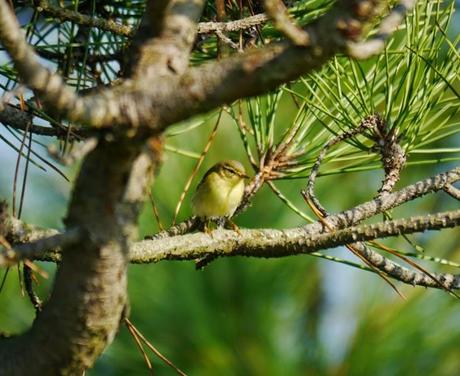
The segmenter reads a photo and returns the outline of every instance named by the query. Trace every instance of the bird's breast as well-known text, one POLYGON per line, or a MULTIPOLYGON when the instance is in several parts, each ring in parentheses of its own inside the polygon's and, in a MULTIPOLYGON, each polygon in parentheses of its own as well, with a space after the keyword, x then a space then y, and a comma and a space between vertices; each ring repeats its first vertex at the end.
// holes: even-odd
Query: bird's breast
POLYGON ((194 214, 200 217, 207 217, 230 216, 232 215, 240 203, 244 193, 244 181, 242 180, 235 184, 231 184, 223 179, 217 174, 211 174, 198 188, 192 202, 194 211, 194 214))

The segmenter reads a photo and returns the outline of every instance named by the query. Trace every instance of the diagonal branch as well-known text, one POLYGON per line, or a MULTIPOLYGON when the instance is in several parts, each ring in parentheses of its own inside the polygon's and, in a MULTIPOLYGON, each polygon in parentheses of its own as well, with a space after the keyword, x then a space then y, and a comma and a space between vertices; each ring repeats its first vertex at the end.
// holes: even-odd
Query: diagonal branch
MULTIPOLYGON (((343 0, 337 2, 336 6, 327 13, 308 26, 303 30, 310 36, 311 44, 306 48, 295 46, 291 43, 275 43, 231 57, 190 69, 182 78, 178 86, 171 95, 166 94, 167 102, 171 105, 166 113, 155 112, 160 116, 160 123, 170 124, 183 119, 185 115, 196 114, 208 111, 223 104, 228 104, 239 98, 259 95, 274 89, 283 83, 288 82, 317 69, 337 53, 346 52, 346 46, 360 35, 362 29, 369 24, 375 15, 373 11, 363 14, 359 12, 359 4, 367 2, 363 0, 343 0)), ((374 1, 380 5, 388 4, 386 1, 374 1)), ((149 112, 149 107, 144 109, 149 112)))
POLYGON ((389 194, 384 197, 374 199, 350 209, 337 214, 333 214, 327 217, 328 223, 337 228, 343 228, 358 224, 364 220, 376 215, 392 209, 403 204, 432 192, 436 192, 442 190, 448 185, 460 180, 460 166, 451 170, 417 182, 406 187, 398 191, 389 194))
POLYGON ((460 200, 460 190, 452 185, 453 184, 445 184, 447 185, 443 188, 446 193, 457 200, 460 200))
MULTIPOLYGON (((190 69, 181 76, 155 81, 146 80, 142 75, 138 76, 138 81, 127 81, 119 86, 80 98, 63 83, 61 77, 51 73, 39 64, 35 54, 25 41, 14 16, 5 0, 0 3, 0 38, 8 51, 25 83, 37 92, 48 107, 69 120, 96 127, 111 127, 119 125, 148 127, 153 131, 160 131, 169 125, 199 113, 205 112, 240 98, 261 94, 273 89, 281 84, 297 78, 320 67, 337 53, 344 52, 349 41, 356 39, 363 27, 373 19, 373 14, 362 15, 356 12, 360 7, 356 7, 365 0, 343 0, 338 2, 336 7, 310 25, 304 30, 310 35, 311 43, 308 48, 301 48, 288 43, 279 43, 270 45, 231 57, 190 69)), ((188 18, 181 15, 173 19, 183 21, 184 30, 192 30, 196 6, 188 18)), ((179 59, 180 64, 173 60, 167 65, 180 73, 183 66, 183 60, 179 59)), ((189 42, 181 30, 179 39, 186 44, 189 42)), ((375 3, 387 4, 387 1, 381 0, 375 3)), ((149 66, 145 60, 140 66, 149 66)), ((201 0, 197 4, 202 5, 201 0)), ((171 9, 171 15, 175 14, 171 9)))

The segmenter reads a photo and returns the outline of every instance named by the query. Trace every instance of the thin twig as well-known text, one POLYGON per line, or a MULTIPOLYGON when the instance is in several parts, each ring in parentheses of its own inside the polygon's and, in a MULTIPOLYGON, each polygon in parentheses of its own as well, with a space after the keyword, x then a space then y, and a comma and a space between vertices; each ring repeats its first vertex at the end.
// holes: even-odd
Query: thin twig
POLYGON ((159 229, 161 233, 163 230, 164 232, 164 227, 161 221, 158 209, 154 200, 152 191, 150 189, 149 193, 149 197, 151 204, 153 213, 159 229))
MULTIPOLYGON (((13 216, 16 216, 16 202, 17 186, 18 174, 19 176, 20 161, 23 154, 23 150, 26 140, 30 125, 30 120, 26 125, 26 129, 23 136, 18 153, 15 166, 13 182, 13 187, 12 208, 13 216)), ((30 148, 28 154, 28 158, 30 161, 30 148)))
POLYGON ((387 195, 392 191, 396 183, 399 181, 401 172, 406 162, 406 154, 400 144, 394 128, 388 130, 388 124, 380 115, 376 114, 367 117, 368 121, 371 121, 376 125, 373 127, 374 135, 371 137, 375 143, 372 150, 377 151, 380 153, 385 176, 381 187, 378 192, 379 196, 387 195))
MULTIPOLYGON (((23 176, 23 180, 22 184, 20 200, 18 214, 18 218, 21 218, 23 206, 25 195, 26 185, 28 174, 29 167, 30 163, 30 157, 32 149, 32 138, 33 134, 29 131, 29 140, 27 154, 26 159, 25 168, 23 176)), ((26 135, 28 130, 25 131, 26 135)))
POLYGON ((146 339, 143 335, 131 322, 128 318, 124 318, 125 322, 136 334, 147 346, 152 352, 156 355, 166 364, 176 371, 179 375, 184 376, 188 376, 176 366, 168 359, 154 346, 146 339))
POLYGON ((319 171, 320 166, 328 150, 333 146, 341 142, 363 133, 367 130, 374 129, 376 125, 374 116, 372 116, 364 119, 361 122, 357 127, 339 134, 328 141, 322 148, 310 172, 305 190, 302 192, 311 202, 324 216, 328 216, 326 209, 324 208, 316 197, 314 190, 315 181, 319 171))
POLYGON ((193 170, 186 183, 180 197, 175 209, 173 223, 173 227, 176 223, 177 217, 179 213, 181 207, 186 195, 190 188, 191 184, 197 173, 203 161, 209 150, 216 135, 218 127, 219 126, 222 113, 223 110, 221 109, 218 114, 215 124, 208 138, 207 142, 196 163, 193 170))
POLYGON ((32 273, 32 269, 25 263, 23 265, 23 274, 25 289, 30 300, 37 313, 41 311, 42 309, 42 302, 41 300, 35 292, 33 288, 33 281, 34 277, 32 273))
POLYGON ((234 42, 220 30, 216 30, 215 33, 221 41, 225 43, 228 46, 235 50, 240 50, 239 44, 234 42))
POLYGON ((134 340, 146 364, 152 375, 153 375, 153 368, 149 358, 145 350, 139 337, 136 332, 127 318, 125 318, 124 321, 127 328, 134 340))
POLYGON ((85 15, 81 13, 58 6, 52 6, 48 0, 40 0, 37 10, 59 19, 62 21, 65 20, 71 21, 77 24, 87 26, 94 27, 98 29, 109 31, 119 35, 132 36, 135 30, 131 27, 127 25, 123 25, 110 20, 85 15))
MULTIPOLYGON (((33 116, 29 112, 25 112, 14 106, 9 104, 4 104, 2 109, 0 107, 0 122, 12 128, 25 131, 27 127, 29 127, 29 131, 37 135, 55 137, 60 139, 65 138, 68 132, 68 128, 63 126, 57 126, 49 127, 32 124, 33 116)), ((74 127, 71 134, 72 138, 79 139, 85 138, 89 136, 90 132, 88 129, 76 128, 74 127)))

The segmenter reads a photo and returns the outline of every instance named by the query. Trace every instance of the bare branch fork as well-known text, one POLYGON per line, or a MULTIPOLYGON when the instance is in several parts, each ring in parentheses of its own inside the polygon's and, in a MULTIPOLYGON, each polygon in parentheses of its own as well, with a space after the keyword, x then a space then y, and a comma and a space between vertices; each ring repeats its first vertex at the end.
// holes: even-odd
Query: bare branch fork
MULTIPOLYGON (((373 114, 363 119, 359 126, 346 132, 341 133, 326 143, 322 149, 311 171, 307 184, 307 188, 302 193, 307 202, 318 215, 320 220, 328 231, 335 231, 338 227, 330 224, 328 220, 329 214, 316 197, 314 193, 314 184, 321 163, 330 147, 359 134, 364 134, 375 143, 371 149, 380 153, 385 175, 382 185, 378 192, 378 198, 382 199, 391 192, 393 188, 400 178, 400 174, 406 161, 406 154, 400 145, 394 128, 389 130, 385 120, 378 114, 373 114)), ((363 242, 358 242, 351 244, 347 244, 346 247, 372 269, 376 271, 397 293, 401 295, 397 288, 386 278, 389 276, 406 283, 412 283, 416 280, 421 284, 426 286, 426 282, 433 282, 455 295, 451 289, 452 284, 446 284, 444 275, 439 279, 434 275, 417 264, 390 249, 378 244, 377 245, 405 261, 420 271, 419 277, 413 272, 380 255, 363 242)), ((448 280, 452 282, 458 280, 452 276, 448 280)), ((453 185, 447 184, 444 189, 448 189, 453 185)))

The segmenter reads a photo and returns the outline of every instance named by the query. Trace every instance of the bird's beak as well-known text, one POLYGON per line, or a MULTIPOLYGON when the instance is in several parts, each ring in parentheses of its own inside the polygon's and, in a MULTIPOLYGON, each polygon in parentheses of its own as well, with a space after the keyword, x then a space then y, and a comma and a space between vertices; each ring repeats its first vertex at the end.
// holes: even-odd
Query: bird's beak
POLYGON ((249 179, 251 177, 245 173, 240 173, 239 176, 245 179, 249 179))

